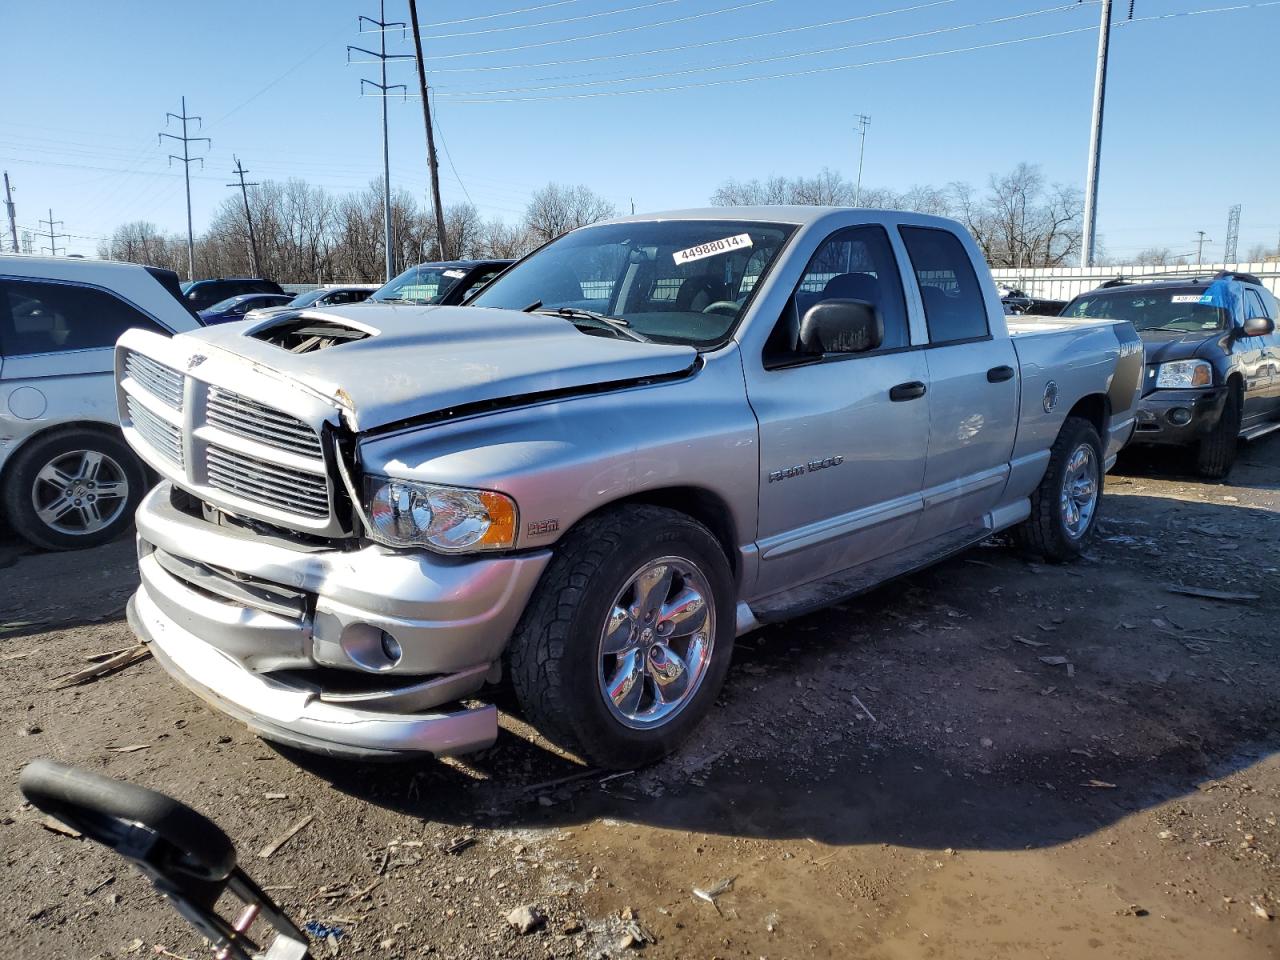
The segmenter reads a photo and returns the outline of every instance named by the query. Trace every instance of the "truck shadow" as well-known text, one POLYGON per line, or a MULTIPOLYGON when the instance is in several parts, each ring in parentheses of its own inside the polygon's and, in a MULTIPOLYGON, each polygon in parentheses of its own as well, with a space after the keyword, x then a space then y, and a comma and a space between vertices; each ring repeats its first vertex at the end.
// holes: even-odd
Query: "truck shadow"
POLYGON ((515 715, 510 698, 498 700, 507 716, 496 747, 457 761, 392 766, 349 765, 289 751, 290 758, 340 791, 424 820, 466 827, 545 828, 579 825, 601 817, 676 830, 768 839, 805 838, 838 845, 884 842, 923 848, 1019 849, 1065 843, 1134 813, 1193 791, 1204 781, 1254 763, 1280 747, 1278 597, 1260 586, 1275 581, 1275 512, 1208 502, 1133 495, 1114 496, 1097 552, 1076 566, 1046 567, 989 544, 855 600, 740 639, 725 693, 685 749, 650 769, 607 780, 607 771, 590 771, 533 734, 515 715), (1170 584, 1262 594, 1256 601, 1226 603, 1168 592, 1170 584), (1149 536, 1106 536, 1106 530, 1144 524, 1149 536), (1179 533, 1192 525, 1213 535, 1179 533))

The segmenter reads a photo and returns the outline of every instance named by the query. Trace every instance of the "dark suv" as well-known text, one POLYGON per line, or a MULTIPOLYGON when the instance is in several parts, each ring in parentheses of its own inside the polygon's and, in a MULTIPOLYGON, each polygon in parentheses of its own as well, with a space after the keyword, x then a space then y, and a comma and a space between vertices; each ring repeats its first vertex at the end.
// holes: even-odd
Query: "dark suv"
POLYGON ((1226 477, 1235 459, 1238 438, 1252 439, 1280 427, 1280 339, 1276 332, 1277 301, 1256 277, 1249 274, 1221 272, 1212 277, 1132 281, 1119 278, 1072 300, 1061 314, 1069 318, 1111 318, 1131 321, 1140 334, 1145 348, 1145 374, 1133 443, 1180 445, 1194 449, 1199 474, 1211 478, 1226 477))
POLYGON ((182 291, 191 310, 198 312, 229 298, 246 294, 284 294, 283 290, 275 281, 259 278, 215 278, 182 283, 182 291))

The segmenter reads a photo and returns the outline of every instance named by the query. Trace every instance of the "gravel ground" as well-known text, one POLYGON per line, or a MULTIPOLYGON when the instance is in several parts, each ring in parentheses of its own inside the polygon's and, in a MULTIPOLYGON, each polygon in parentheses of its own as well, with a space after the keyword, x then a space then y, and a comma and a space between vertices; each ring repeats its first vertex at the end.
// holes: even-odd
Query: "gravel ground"
POLYGON ((830 610, 743 637, 719 706, 686 749, 657 767, 614 778, 588 770, 538 737, 503 698, 503 733, 494 749, 456 761, 374 766, 334 763, 267 745, 179 688, 149 659, 87 685, 53 691, 56 678, 132 641, 122 611, 137 576, 129 541, 78 554, 41 554, 0 539, 0 831, 1 927, 14 958, 205 956, 201 943, 130 869, 95 847, 46 830, 13 785, 24 762, 47 755, 167 791, 215 818, 237 843, 244 867, 298 919, 325 923, 335 934, 314 944, 315 956, 527 958, 645 955, 664 958, 951 957, 1273 958, 1280 955, 1280 704, 1280 630, 1280 439, 1247 445, 1229 484, 1205 484, 1184 476, 1173 457, 1129 458, 1109 479, 1100 542, 1083 563, 1059 568, 1034 564, 994 543, 830 610), (1260 595, 1229 603, 1168 592, 1179 584, 1260 595), (524 905, 544 920, 523 936, 505 918, 524 905), (308 825, 268 859, 257 852, 307 816, 308 825))

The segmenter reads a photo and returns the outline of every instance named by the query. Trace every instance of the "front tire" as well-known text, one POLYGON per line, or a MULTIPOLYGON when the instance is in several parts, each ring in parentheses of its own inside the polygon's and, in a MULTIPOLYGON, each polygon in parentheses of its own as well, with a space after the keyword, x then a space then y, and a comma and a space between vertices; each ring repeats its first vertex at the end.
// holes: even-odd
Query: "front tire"
POLYGON ((18 450, 4 478, 3 500, 6 515, 15 532, 33 545, 50 550, 68 550, 92 547, 114 540, 128 527, 147 485, 143 467, 123 439, 105 431, 86 428, 73 428, 33 439, 18 450))
POLYGON ((513 637, 509 658, 513 686, 527 716, 547 737, 604 769, 630 769, 653 763, 677 748, 706 714, 722 686, 729 664, 735 632, 734 582, 724 549, 705 527, 678 511, 647 505, 628 505, 608 510, 583 522, 561 542, 513 637))
POLYGON ((1068 417, 1051 449, 1051 459, 1043 479, 1031 498, 1031 516, 1015 528, 1015 535, 1020 544, 1051 562, 1058 563, 1075 560, 1094 538, 1103 488, 1103 467, 1101 443, 1094 425, 1081 417, 1068 417))
POLYGON ((1238 440, 1242 420, 1243 404, 1242 392, 1238 383, 1232 382, 1218 423, 1199 442, 1196 452, 1196 464, 1199 475, 1207 479, 1224 479, 1230 472, 1237 456, 1238 440))

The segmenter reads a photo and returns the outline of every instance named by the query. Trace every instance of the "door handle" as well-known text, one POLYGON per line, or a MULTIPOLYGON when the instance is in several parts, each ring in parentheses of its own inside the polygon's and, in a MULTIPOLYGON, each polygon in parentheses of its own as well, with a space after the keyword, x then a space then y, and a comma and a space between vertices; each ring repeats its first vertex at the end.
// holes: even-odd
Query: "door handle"
POLYGON ((920 398, 925 395, 927 388, 923 382, 912 381, 893 386, 888 393, 892 402, 902 402, 920 398))
POLYGON ((992 368, 988 370, 986 376, 989 383, 999 383, 1011 380, 1015 375, 1015 371, 1013 367, 1006 365, 1000 365, 992 368))

